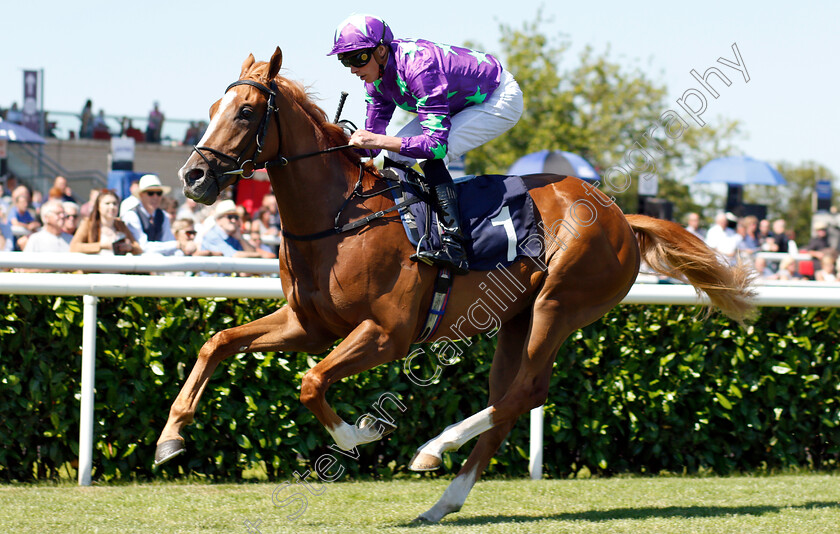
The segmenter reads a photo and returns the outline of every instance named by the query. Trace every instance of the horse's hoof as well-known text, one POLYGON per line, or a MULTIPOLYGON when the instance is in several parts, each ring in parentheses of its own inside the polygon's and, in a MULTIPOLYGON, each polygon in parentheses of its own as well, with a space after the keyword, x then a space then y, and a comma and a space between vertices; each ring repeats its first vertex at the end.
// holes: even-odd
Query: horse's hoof
POLYGON ((432 519, 427 518, 422 515, 418 515, 412 522, 412 523, 417 524, 432 524, 437 522, 435 521, 430 520, 432 519))
POLYGON ((377 437, 376 439, 381 439, 392 433, 397 429, 396 425, 384 419, 369 416, 367 417, 363 417, 359 424, 359 428, 362 430, 369 430, 376 433, 377 437))
POLYGON ((180 439, 171 439, 159 444, 156 449, 154 466, 156 467, 168 461, 186 451, 185 442, 180 439))
POLYGON ((442 463, 441 459, 426 453, 418 451, 410 461, 408 468, 413 471, 432 471, 438 469, 442 463))

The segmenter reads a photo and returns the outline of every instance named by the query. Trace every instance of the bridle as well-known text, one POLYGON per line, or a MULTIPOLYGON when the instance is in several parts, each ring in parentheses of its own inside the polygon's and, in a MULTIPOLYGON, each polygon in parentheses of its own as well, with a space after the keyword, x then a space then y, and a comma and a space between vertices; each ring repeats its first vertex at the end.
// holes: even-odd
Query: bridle
MULTIPOLYGON (((194 146, 194 151, 202 158, 212 171, 218 190, 223 190, 217 176, 237 175, 236 183, 240 178, 251 178, 256 170, 275 166, 284 167, 293 161, 353 147, 350 145, 343 145, 303 154, 287 157, 279 154, 282 140, 282 132, 275 102, 278 91, 276 83, 272 80, 268 86, 252 80, 238 80, 227 87, 225 94, 232 88, 241 85, 246 85, 256 88, 265 95, 267 100, 266 111, 261 121, 254 139, 250 141, 238 156, 232 156, 213 148, 204 146, 194 146), (269 122, 273 114, 276 123, 278 135, 278 155, 273 159, 263 162, 258 162, 263 150, 269 122), (222 172, 201 152, 206 151, 220 158, 232 162, 237 169, 222 172), (246 155, 254 143, 256 147, 250 158, 246 155)), ((340 220, 343 212, 353 198, 370 198, 382 195, 401 186, 395 184, 372 193, 362 193, 362 181, 365 171, 364 165, 359 164, 359 178, 351 194, 345 199, 335 218, 334 227, 310 234, 298 235, 283 231, 282 235, 287 238, 302 241, 311 241, 347 232, 366 225, 372 221, 422 200, 431 200, 423 195, 418 195, 356 221, 341 225, 340 220)), ((340 124, 349 125, 355 129, 354 125, 348 121, 341 121, 340 124)), ((343 97, 336 118, 338 122, 343 97)))
POLYGON ((279 154, 279 149, 282 144, 282 131, 277 113, 276 100, 278 89, 276 83, 273 79, 268 86, 252 80, 239 80, 230 84, 225 90, 225 94, 234 87, 242 85, 247 85, 257 89, 266 96, 266 111, 262 118, 255 137, 249 142, 238 156, 233 156, 207 146, 194 146, 194 151, 200 156, 213 172, 219 190, 223 189, 218 182, 218 176, 236 175, 236 183, 242 178, 251 178, 256 170, 277 166, 282 167, 293 161, 349 148, 353 145, 345 145, 333 147, 313 152, 287 157, 279 154), (274 159, 263 162, 258 162, 264 148, 264 142, 271 116, 273 116, 277 127, 278 143, 278 154, 274 159), (215 156, 233 163, 236 169, 228 171, 220 171, 201 151, 207 151, 215 156), (252 145, 257 145, 250 157, 246 156, 252 145))

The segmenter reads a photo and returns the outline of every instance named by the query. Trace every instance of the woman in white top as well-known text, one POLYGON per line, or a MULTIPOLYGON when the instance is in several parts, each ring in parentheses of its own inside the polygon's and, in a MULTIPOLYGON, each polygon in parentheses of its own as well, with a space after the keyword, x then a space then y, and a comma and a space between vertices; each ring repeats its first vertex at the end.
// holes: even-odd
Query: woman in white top
POLYGON ((820 261, 821 263, 821 269, 816 271, 815 278, 818 281, 834 282, 838 281, 835 261, 837 260, 837 254, 833 252, 828 252, 823 255, 820 261))
POLYGON ((118 218, 120 202, 116 193, 109 189, 102 189, 99 194, 88 217, 83 220, 76 231, 70 244, 70 251, 91 254, 112 254, 123 255, 129 253, 136 255, 142 254, 142 249, 124 222, 118 218))

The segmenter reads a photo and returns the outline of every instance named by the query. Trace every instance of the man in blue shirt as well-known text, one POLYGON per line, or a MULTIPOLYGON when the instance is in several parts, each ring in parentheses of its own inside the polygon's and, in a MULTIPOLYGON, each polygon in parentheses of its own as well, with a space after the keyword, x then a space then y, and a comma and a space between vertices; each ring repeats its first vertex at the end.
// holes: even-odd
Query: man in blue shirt
POLYGON ((234 201, 230 200, 223 200, 217 206, 215 212, 215 225, 202 237, 201 250, 220 252, 227 257, 236 257, 259 258, 263 256, 241 235, 240 217, 237 213, 234 201))

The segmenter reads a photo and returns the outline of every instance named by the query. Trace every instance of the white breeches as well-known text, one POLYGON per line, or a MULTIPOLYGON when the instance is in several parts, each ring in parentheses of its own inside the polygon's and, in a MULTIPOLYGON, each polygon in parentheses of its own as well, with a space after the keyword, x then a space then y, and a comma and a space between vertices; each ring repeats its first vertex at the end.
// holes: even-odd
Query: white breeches
MULTIPOLYGON (((523 113, 523 96, 518 84, 514 78, 507 70, 503 70, 499 85, 490 97, 481 104, 465 108, 451 117, 451 125, 448 140, 448 150, 443 162, 447 165, 454 159, 498 137, 516 124, 523 113)), ((408 137, 423 134, 418 116, 416 117, 398 132, 397 137, 408 137)), ((411 167, 416 163, 416 159, 386 150, 385 157, 411 167)))

